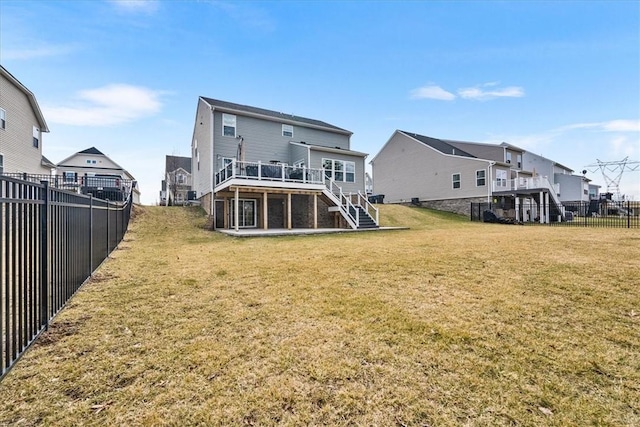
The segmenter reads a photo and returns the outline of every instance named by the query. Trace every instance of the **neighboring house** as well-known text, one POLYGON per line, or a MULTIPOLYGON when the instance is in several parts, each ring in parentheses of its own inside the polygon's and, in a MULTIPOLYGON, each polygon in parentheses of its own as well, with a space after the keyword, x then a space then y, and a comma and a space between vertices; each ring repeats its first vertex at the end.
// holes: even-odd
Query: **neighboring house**
POLYGON ((192 161, 193 189, 202 206, 211 217, 213 229, 258 228, 363 228, 367 226, 377 226, 376 209, 365 200, 365 154, 350 149, 350 139, 352 132, 321 121, 278 112, 204 97, 199 97, 192 142, 192 161))
POLYGON ((189 157, 184 157, 167 155, 165 163, 165 177, 163 184, 161 195, 161 202, 164 194, 164 205, 184 205, 189 199, 188 195, 191 190, 192 180, 191 169, 193 160, 189 157))
POLYGON ((498 214, 518 220, 548 222, 553 216, 554 220, 563 213, 556 177, 573 176, 571 170, 553 162, 549 174, 541 165, 548 166, 539 155, 535 159, 541 166, 536 170, 529 170, 527 161, 534 162, 534 157, 524 150, 509 144, 487 144, 439 139, 408 132, 397 130, 372 160, 374 193, 383 195, 388 203, 417 203, 432 208, 469 215, 471 203, 491 202, 498 214))
POLYGON ((50 175, 54 165, 42 155, 42 133, 50 132, 33 93, 8 72, 4 67, 0 66, 0 173, 23 173, 35 175, 50 175))
POLYGON ((123 201, 131 192, 133 203, 140 204, 140 192, 133 176, 127 171, 95 147, 92 147, 74 154, 58 163, 57 170, 64 182, 64 188, 79 191, 85 194, 91 194, 97 197, 114 201, 123 201))

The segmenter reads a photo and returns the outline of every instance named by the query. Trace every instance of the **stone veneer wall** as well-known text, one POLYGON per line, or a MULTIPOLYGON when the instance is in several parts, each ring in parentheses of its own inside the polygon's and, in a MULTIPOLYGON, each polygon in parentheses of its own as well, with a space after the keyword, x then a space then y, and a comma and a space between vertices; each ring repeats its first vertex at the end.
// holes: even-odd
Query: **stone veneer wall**
POLYGON ((465 215, 470 217, 470 207, 471 203, 482 203, 487 201, 486 197, 478 197, 474 198, 451 199, 445 200, 437 200, 421 201, 420 203, 422 207, 465 215))

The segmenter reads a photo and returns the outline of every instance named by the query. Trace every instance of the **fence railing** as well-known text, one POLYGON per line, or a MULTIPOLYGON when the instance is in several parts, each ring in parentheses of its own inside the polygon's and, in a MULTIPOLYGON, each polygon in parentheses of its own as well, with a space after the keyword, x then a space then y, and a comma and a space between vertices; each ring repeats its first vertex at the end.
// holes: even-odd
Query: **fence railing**
MULTIPOLYGON (((625 201, 593 200, 581 202, 563 202, 564 212, 563 217, 552 210, 550 216, 551 220, 545 225, 558 226, 617 228, 640 228, 640 202, 625 201)), ((487 218, 496 218, 495 222, 514 223, 515 215, 513 207, 507 209, 503 206, 487 203, 471 203, 470 214, 471 221, 483 221, 487 218), (493 215, 485 215, 485 211, 490 211, 493 215), (505 213, 512 212, 512 217, 505 213)), ((535 213, 539 212, 535 203, 530 205, 521 203, 520 208, 524 212, 520 212, 518 224, 539 224, 538 218, 535 213), (529 214, 532 210, 535 214, 529 214)))
POLYGON ((100 175, 78 174, 55 175, 39 174, 15 173, 5 173, 0 175, 8 177, 36 183, 40 183, 44 181, 48 182, 50 187, 67 190, 86 195, 91 195, 98 198, 113 201, 118 201, 122 202, 126 200, 137 185, 136 181, 123 178, 117 175, 100 175))
POLYGON ((84 283, 122 239, 128 227, 132 204, 130 198, 124 203, 115 203, 50 187, 48 182, 34 183, 0 175, 0 327, 2 332, 0 347, 1 380, 25 351, 48 326, 49 322, 84 283))
POLYGON ((234 159, 219 171, 215 174, 215 184, 219 185, 230 179, 237 178, 259 180, 276 181, 297 183, 324 184, 324 175, 323 169, 314 169, 303 167, 292 166, 282 163, 278 164, 274 164, 258 162, 249 162, 237 161, 234 159))

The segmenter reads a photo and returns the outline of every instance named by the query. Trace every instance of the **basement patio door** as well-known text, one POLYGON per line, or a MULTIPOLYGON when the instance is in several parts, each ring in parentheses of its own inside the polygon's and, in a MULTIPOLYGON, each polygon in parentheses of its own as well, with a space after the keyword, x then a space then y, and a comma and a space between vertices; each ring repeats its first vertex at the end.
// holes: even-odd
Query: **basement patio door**
MULTIPOLYGON (((256 199, 239 199, 238 203, 239 209, 239 228, 249 228, 257 226, 257 220, 256 199)), ((231 227, 235 227, 235 204, 233 199, 229 200, 230 206, 229 212, 231 217, 230 220, 231 227)))

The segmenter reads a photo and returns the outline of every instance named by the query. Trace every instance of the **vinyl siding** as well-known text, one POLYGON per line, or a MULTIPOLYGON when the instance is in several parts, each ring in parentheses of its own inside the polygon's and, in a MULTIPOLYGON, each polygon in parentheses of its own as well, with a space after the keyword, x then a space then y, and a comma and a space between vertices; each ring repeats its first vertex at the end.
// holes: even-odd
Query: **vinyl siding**
POLYGON ((413 197, 422 200, 438 200, 462 198, 486 197, 490 187, 490 178, 484 186, 476 187, 476 171, 480 169, 488 169, 489 162, 482 160, 446 155, 400 133, 396 133, 376 157, 373 164, 373 170, 374 194, 385 194, 385 202, 393 203, 404 202, 410 202, 413 197), (452 189, 452 176, 458 172, 461 176, 461 186, 457 189, 452 189))
POLYGON ((42 166, 42 149, 43 143, 42 132, 39 132, 39 143, 37 148, 33 146, 33 127, 42 128, 26 94, 0 73, 0 107, 6 111, 6 129, 0 129, 0 152, 4 157, 4 173, 24 172, 34 174, 50 174, 50 169, 42 166))
POLYGON ((311 152, 311 163, 310 168, 319 169, 323 168, 322 161, 323 158, 335 160, 349 161, 355 163, 355 182, 336 182, 342 189, 346 193, 350 193, 365 192, 365 180, 364 176, 365 172, 365 159, 362 157, 352 155, 314 150, 312 147, 311 152))
MULTIPOLYGON (((292 152, 289 141, 303 141, 309 144, 330 147, 339 147, 345 149, 349 149, 349 136, 293 125, 294 131, 293 138, 282 136, 282 123, 245 116, 236 115, 236 136, 240 136, 244 139, 245 155, 245 161, 256 162, 260 161, 264 162, 277 161, 290 164, 300 159, 291 157, 292 152)), ((216 159, 224 157, 234 158, 237 154, 239 139, 222 135, 222 112, 214 111, 214 152, 216 159)), ((221 163, 216 166, 221 168, 221 163)))
MULTIPOLYGON (((212 127, 211 118, 211 113, 208 105, 203 100, 199 99, 196 115, 191 150, 192 148, 192 165, 193 181, 192 188, 196 193, 196 197, 200 198, 211 191, 211 131, 212 127), (197 141, 197 151, 199 154, 200 164, 198 169, 195 141, 197 141)), ((217 172, 214 169, 213 173, 217 172)))

